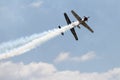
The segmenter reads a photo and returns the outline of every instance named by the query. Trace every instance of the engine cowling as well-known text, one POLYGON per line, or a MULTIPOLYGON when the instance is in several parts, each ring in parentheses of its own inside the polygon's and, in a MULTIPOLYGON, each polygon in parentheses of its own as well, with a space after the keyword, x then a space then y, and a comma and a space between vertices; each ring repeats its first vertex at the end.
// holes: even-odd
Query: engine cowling
POLYGON ((88 19, 89 17, 84 16, 84 20, 83 18, 84 21, 88 21, 88 19))

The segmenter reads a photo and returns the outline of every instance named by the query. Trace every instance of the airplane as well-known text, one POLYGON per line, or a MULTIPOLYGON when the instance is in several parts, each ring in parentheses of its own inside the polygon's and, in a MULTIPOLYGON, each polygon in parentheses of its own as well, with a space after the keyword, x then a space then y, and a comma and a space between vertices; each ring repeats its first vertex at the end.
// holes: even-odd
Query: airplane
MULTIPOLYGON (((75 18, 76 18, 79 23, 78 25, 74 26, 76 27, 77 26, 79 28, 81 27, 79 26, 80 24, 84 26, 86 28, 93 33, 94 31, 87 25, 86 20, 87 22, 89 17, 84 16, 83 20, 75 11, 71 10, 71 12, 75 18)), ((73 35, 76 41, 77 40, 78 40, 77 34, 76 33, 74 27, 72 28, 70 30, 73 35)), ((67 14, 68 13, 64 13, 64 16, 68 25, 72 23, 69 18, 67 14)), ((64 33, 62 33, 60 34, 64 35, 64 33)), ((59 25, 58 28, 61 28, 59 25)))

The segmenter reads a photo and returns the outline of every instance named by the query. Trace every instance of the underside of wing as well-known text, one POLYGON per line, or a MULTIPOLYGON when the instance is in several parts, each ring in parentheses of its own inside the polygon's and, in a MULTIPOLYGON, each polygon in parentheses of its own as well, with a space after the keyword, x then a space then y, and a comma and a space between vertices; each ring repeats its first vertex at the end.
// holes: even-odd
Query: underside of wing
POLYGON ((83 21, 82 25, 87 28, 87 29, 93 33, 94 31, 84 22, 83 21))
POLYGON ((65 13, 64 12, 64 16, 66 20, 67 24, 71 24, 71 22, 67 14, 65 13))
MULTIPOLYGON (((64 16, 68 25, 72 23, 71 22, 67 14, 65 13, 64 12, 64 16)), ((70 30, 76 40, 78 40, 78 38, 74 28, 70 29, 70 30)), ((79 27, 79 26, 78 25, 78 27, 79 27)))
POLYGON ((81 22, 82 19, 75 11, 71 10, 71 12, 78 21, 81 22))
POLYGON ((74 28, 70 29, 75 39, 78 40, 78 38, 74 28))

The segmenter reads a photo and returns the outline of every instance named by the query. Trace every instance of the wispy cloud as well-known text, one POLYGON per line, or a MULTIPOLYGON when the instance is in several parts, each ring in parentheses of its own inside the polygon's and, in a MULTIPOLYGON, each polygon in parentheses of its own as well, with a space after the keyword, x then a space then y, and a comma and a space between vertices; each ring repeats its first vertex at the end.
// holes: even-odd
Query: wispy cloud
POLYGON ((89 52, 81 56, 77 57, 72 57, 71 60, 76 61, 82 62, 94 59, 96 56, 96 55, 94 51, 90 51, 92 52, 89 52))
POLYGON ((5 62, 1 62, 0 65, 0 80, 120 80, 120 68, 114 68, 106 72, 101 73, 95 72, 88 73, 86 72, 87 73, 82 73, 79 71, 73 71, 69 70, 65 71, 67 70, 61 71, 57 70, 57 69, 54 65, 46 63, 41 62, 37 63, 31 62, 33 63, 27 64, 21 63, 5 62))
POLYGON ((60 53, 56 58, 54 61, 55 62, 61 62, 66 60, 69 59, 70 55, 69 57, 69 53, 65 52, 67 53, 60 53))
POLYGON ((39 8, 43 3, 42 1, 36 1, 38 2, 34 2, 30 4, 30 6, 35 8, 39 8))
POLYGON ((43 2, 44 1, 35 1, 33 2, 32 2, 28 4, 22 6, 22 8, 40 8, 42 6, 43 2))
POLYGON ((81 56, 76 56, 78 57, 74 56, 70 56, 70 53, 66 52, 67 53, 61 53, 56 57, 54 61, 55 63, 65 61, 70 61, 83 62, 94 59, 96 56, 95 52, 93 51, 91 51, 81 56))

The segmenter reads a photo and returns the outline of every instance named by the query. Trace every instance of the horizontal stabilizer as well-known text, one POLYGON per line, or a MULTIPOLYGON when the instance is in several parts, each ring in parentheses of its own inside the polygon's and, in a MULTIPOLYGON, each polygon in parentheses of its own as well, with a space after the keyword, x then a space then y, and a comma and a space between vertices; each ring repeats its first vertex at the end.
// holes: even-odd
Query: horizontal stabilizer
MULTIPOLYGON (((61 26, 58 26, 59 29, 61 29, 61 26)), ((64 34, 62 31, 61 35, 65 35, 64 34)))

